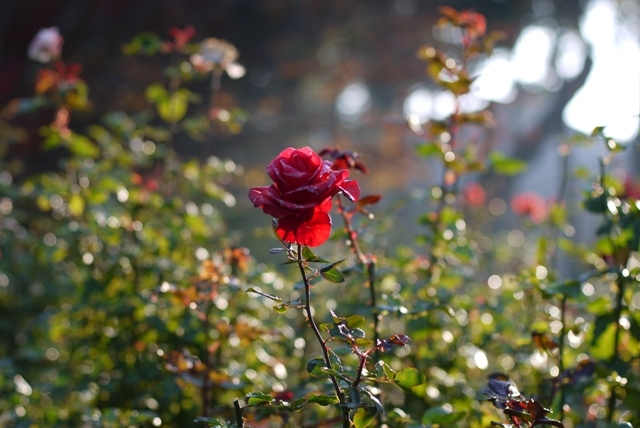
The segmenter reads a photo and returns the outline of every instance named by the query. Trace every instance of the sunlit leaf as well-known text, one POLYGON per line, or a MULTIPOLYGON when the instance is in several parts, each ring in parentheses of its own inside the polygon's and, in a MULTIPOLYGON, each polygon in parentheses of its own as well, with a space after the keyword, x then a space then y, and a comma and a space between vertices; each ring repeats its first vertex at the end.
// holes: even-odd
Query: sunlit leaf
POLYGON ((78 217, 82 216, 84 212, 85 206, 85 202, 81 195, 76 194, 72 194, 70 198, 68 204, 71 212, 73 216, 78 217))
POLYGON ((313 403, 318 404, 321 406, 326 406, 335 404, 339 403, 339 401, 337 397, 328 395, 320 394, 321 395, 312 394, 307 399, 309 403, 313 403))
POLYGON ((426 376, 417 369, 413 367, 407 367, 397 372, 395 376, 394 381, 396 384, 404 389, 408 390, 425 382, 426 376))
POLYGON ((247 399, 247 405, 259 405, 271 403, 273 401, 273 397, 269 394, 261 392, 251 392, 246 395, 247 399))
POLYGON ((494 172, 501 175, 512 176, 519 174, 525 171, 527 167, 526 162, 519 159, 509 157, 501 152, 491 152, 488 157, 490 166, 494 172))
POLYGON ((374 420, 377 412, 375 408, 369 407, 360 407, 356 412, 353 419, 353 423, 355 428, 365 428, 369 426, 374 420))

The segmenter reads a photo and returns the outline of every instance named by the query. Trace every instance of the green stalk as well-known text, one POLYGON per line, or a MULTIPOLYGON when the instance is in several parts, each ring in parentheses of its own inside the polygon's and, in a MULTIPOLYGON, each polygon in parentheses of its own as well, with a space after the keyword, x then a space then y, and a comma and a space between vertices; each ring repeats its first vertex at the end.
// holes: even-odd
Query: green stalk
MULTIPOLYGON (((302 245, 297 245, 297 261, 301 276, 303 280, 305 291, 305 297, 304 308, 311 327, 317 340, 321 347, 326 366, 328 369, 332 369, 332 366, 327 346, 312 315, 312 311, 310 301, 310 284, 305 271, 305 261, 302 257, 302 245)), ((351 424, 349 416, 349 409, 345 406, 346 402, 345 397, 339 386, 338 382, 335 376, 329 375, 334 387, 342 409, 343 421, 343 428, 349 428, 351 424)))

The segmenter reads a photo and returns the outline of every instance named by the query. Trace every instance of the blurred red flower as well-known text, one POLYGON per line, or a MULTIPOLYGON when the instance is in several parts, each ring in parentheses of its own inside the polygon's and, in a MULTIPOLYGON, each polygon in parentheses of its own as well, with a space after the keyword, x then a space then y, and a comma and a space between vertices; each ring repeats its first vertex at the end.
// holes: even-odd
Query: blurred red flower
POLYGON ((623 197, 628 198, 639 200, 640 198, 640 184, 636 183, 628 174, 624 180, 624 190, 623 197))
POLYGON ((464 188, 463 193, 463 197, 466 204, 471 207, 481 207, 485 205, 486 199, 486 193, 481 185, 475 182, 471 182, 464 188))
POLYGON ((447 6, 441 6, 438 11, 444 16, 438 22, 439 26, 448 23, 465 30, 464 41, 465 46, 472 40, 484 35, 486 31, 486 18, 481 14, 468 10, 464 10, 459 12, 452 8, 447 6))
POLYGON ((347 151, 341 151, 338 149, 332 149, 326 148, 320 151, 319 156, 323 156, 328 155, 333 161, 332 169, 336 170, 349 169, 356 169, 360 171, 365 174, 369 173, 368 172, 367 168, 360 162, 356 160, 359 156, 359 154, 355 152, 347 151))
POLYGON ((515 214, 528 216, 531 218, 532 222, 538 224, 545 220, 548 214, 548 208, 544 199, 538 194, 531 192, 525 192, 514 197, 511 201, 511 208, 515 214))
POLYGON ((350 201, 358 201, 360 194, 360 188, 355 180, 348 180, 349 170, 333 170, 331 161, 323 161, 309 146, 301 149, 288 148, 281 152, 267 167, 267 173, 275 184, 250 189, 249 196, 255 207, 261 207, 265 213, 278 219, 277 232, 282 240, 289 243, 295 243, 312 247, 321 245, 329 238, 331 227, 331 219, 328 213, 332 206, 332 198, 341 191, 350 201))

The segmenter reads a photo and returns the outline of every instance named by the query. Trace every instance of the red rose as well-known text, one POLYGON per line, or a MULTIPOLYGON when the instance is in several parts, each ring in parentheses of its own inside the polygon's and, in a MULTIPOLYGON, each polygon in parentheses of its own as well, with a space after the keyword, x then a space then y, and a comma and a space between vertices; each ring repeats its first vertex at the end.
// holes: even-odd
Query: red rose
POLYGON ((331 161, 323 161, 309 146, 301 149, 288 148, 281 152, 266 168, 268 174, 275 184, 250 189, 249 196, 255 207, 261 207, 265 213, 278 219, 277 233, 283 241, 310 246, 319 246, 327 240, 330 234, 331 219, 328 213, 332 206, 332 198, 340 192, 352 201, 356 201, 360 195, 360 190, 356 181, 346 179, 350 176, 347 170, 333 170, 331 161))
POLYGON ((531 218, 532 222, 538 224, 542 222, 546 219, 548 212, 548 208, 546 203, 542 197, 535 193, 531 192, 525 192, 514 197, 511 202, 511 206, 514 213, 520 215, 528 216, 531 218))
POLYGON ((473 207, 481 207, 485 204, 486 200, 486 194, 483 188, 480 184, 474 182, 470 182, 464 189, 463 194, 464 200, 468 206, 473 207))

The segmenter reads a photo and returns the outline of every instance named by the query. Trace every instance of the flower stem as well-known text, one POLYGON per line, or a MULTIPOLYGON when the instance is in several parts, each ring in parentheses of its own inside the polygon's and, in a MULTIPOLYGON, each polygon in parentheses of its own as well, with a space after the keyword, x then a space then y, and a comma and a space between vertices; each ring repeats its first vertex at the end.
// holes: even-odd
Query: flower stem
POLYGON ((237 428, 244 428, 244 423, 242 415, 242 408, 240 407, 239 400, 237 397, 234 401, 234 409, 236 420, 236 422, 237 428))
MULTIPOLYGON (((310 302, 310 283, 305 271, 305 262, 302 256, 302 245, 297 245, 297 259, 298 265, 304 285, 305 291, 305 297, 304 308, 311 327, 317 340, 321 347, 326 366, 328 369, 332 369, 332 366, 327 345, 322 336, 312 314, 312 310, 310 302)), ((349 428, 351 424, 349 417, 349 409, 345 406, 346 402, 344 393, 342 392, 335 376, 328 375, 332 382, 341 406, 343 415, 343 428, 349 428)))

